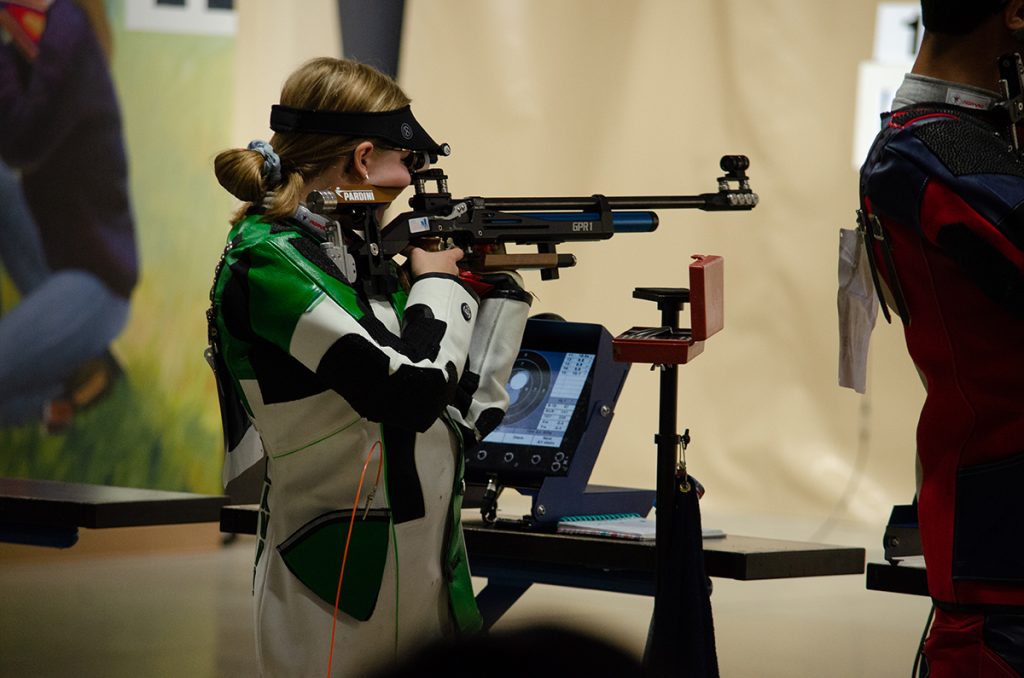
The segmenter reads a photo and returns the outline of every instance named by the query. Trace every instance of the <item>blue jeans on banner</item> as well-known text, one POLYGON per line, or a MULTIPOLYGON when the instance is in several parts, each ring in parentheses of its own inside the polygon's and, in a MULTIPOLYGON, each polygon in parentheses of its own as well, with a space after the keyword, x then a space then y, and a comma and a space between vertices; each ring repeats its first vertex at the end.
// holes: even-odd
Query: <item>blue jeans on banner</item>
POLYGON ((43 283, 50 272, 38 229, 31 215, 23 195, 18 175, 5 164, 0 161, 0 261, 20 295, 25 296, 43 283))
POLYGON ((17 175, 0 162, 0 260, 19 293, 20 302, 0 315, 0 425, 20 424, 41 419, 47 403, 63 393, 67 382, 78 369, 91 359, 104 355, 110 344, 122 331, 128 319, 129 301, 111 291, 94 274, 81 270, 50 271, 38 231, 25 203, 17 175))

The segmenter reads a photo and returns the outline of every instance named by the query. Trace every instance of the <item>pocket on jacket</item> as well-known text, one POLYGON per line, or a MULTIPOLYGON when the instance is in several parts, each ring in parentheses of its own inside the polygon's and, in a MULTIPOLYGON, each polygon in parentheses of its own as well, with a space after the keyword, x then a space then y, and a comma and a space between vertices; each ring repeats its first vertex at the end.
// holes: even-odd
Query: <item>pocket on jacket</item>
POLYGON ((346 542, 348 549, 338 608, 359 621, 367 621, 373 613, 380 590, 386 562, 390 528, 390 517, 388 509, 375 509, 367 512, 357 511, 353 522, 351 510, 332 511, 310 521, 276 548, 289 570, 301 582, 329 606, 334 607, 346 542), (350 525, 352 538, 348 537, 350 525))
POLYGON ((1006 459, 962 468, 958 471, 954 522, 952 579, 1008 583, 1024 583, 1024 452, 1006 459))

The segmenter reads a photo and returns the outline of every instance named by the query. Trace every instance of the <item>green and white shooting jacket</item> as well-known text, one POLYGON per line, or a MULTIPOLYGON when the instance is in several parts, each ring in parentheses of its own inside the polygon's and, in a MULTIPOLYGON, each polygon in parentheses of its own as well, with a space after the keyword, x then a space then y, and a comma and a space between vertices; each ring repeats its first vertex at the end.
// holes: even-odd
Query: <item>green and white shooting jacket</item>
POLYGON ((458 277, 438 274, 416 278, 409 291, 382 298, 371 297, 345 278, 323 249, 324 233, 294 220, 268 223, 252 214, 234 226, 212 290, 211 335, 222 394, 236 398, 267 459, 254 580, 254 608, 258 651, 264 676, 325 675, 329 655, 333 654, 333 676, 358 675, 389 661, 404 650, 449 632, 478 630, 482 622, 474 602, 460 521, 464 448, 497 426, 509 401, 504 387, 519 347, 531 299, 516 281, 482 300, 458 277), (337 580, 345 560, 340 596, 337 580), (340 612, 333 623, 336 596, 340 612), (332 624, 337 624, 331 653, 332 624))

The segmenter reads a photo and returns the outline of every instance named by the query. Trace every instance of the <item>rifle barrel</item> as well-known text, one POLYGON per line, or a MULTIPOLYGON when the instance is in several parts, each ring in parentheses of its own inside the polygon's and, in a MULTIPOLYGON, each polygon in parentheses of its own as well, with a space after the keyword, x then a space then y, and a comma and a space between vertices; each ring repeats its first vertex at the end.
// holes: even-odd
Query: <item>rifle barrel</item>
MULTIPOLYGON (((600 207, 601 203, 598 197, 546 197, 536 198, 513 197, 509 198, 481 198, 483 208, 501 211, 535 211, 592 210, 600 207)), ((696 196, 648 196, 626 197, 605 197, 606 205, 613 210, 700 209, 708 204, 707 196, 696 196)))

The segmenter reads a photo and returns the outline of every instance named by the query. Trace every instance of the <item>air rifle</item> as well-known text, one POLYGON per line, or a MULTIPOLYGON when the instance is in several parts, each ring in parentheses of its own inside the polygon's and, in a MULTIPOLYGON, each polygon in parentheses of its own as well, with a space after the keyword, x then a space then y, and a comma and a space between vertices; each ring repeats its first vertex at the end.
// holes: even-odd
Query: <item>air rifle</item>
POLYGON ((394 200, 398 191, 371 187, 341 187, 311 192, 306 199, 306 208, 336 221, 337 245, 341 247, 340 230, 361 233, 362 238, 344 245, 350 254, 368 263, 369 278, 362 281, 370 293, 391 293, 396 285, 389 260, 410 246, 462 247, 466 255, 461 265, 478 272, 527 268, 539 269, 543 280, 558 278, 559 269, 576 265, 575 255, 556 252, 556 246, 566 242, 603 240, 624 232, 650 232, 658 227, 657 209, 699 209, 707 211, 734 211, 754 209, 759 197, 751 190, 746 172, 750 162, 745 155, 723 156, 719 166, 726 173, 718 178, 718 191, 689 196, 610 197, 602 195, 575 197, 452 198, 448 190, 447 175, 439 168, 421 170, 412 175, 415 193, 409 200, 410 209, 380 227, 377 216, 380 208, 394 200), (506 243, 535 246, 538 252, 504 253, 506 243))

